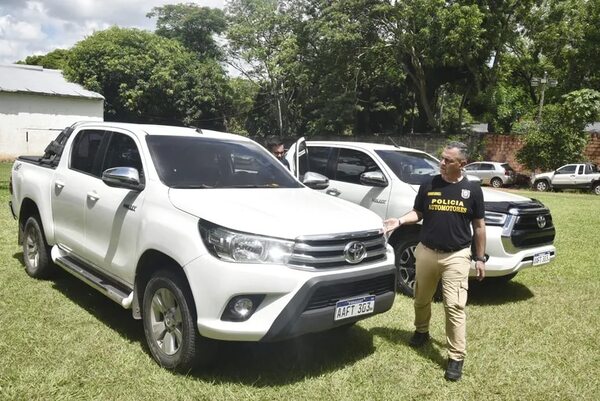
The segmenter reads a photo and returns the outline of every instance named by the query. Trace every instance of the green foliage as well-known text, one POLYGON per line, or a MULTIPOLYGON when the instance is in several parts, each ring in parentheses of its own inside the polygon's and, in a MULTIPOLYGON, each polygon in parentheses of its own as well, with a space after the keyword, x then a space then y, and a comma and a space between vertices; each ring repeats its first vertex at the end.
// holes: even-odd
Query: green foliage
POLYGON ((152 18, 157 17, 156 28, 155 33, 166 38, 175 39, 182 43, 185 47, 197 54, 200 59, 211 58, 215 58, 220 59, 223 55, 220 47, 214 38, 214 35, 222 34, 226 29, 227 25, 224 12, 220 9, 205 7, 201 7, 192 3, 168 5, 159 7, 155 7, 147 15, 148 18, 152 18))
POLYGON ((222 127, 224 123, 222 114, 224 107, 229 101, 229 92, 226 78, 222 69, 215 60, 198 61, 195 56, 177 42, 151 33, 134 29, 123 29, 115 27, 98 32, 78 43, 72 49, 65 70, 66 77, 104 95, 106 99, 105 116, 107 120, 180 124, 192 124, 204 127, 222 127))
POLYGON ((24 61, 20 61, 18 64, 36 65, 41 66, 48 69, 57 69, 62 70, 65 66, 67 62, 69 55, 69 51, 64 49, 56 49, 44 55, 38 55, 30 56, 26 57, 24 61))
POLYGON ((552 170, 564 164, 582 161, 584 148, 588 139, 588 134, 584 132, 585 125, 594 121, 600 116, 600 92, 586 89, 572 92, 564 96, 562 104, 554 104, 545 107, 541 124, 537 124, 530 120, 523 121, 516 129, 520 132, 525 133, 524 144, 517 154, 518 161, 531 170, 552 170))

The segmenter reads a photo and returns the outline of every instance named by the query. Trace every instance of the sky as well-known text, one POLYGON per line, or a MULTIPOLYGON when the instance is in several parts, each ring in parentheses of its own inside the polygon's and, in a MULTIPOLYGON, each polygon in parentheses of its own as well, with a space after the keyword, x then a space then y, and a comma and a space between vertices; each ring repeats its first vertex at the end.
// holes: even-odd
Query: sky
POLYGON ((156 19, 150 19, 145 16, 154 7, 167 4, 188 3, 195 3, 201 6, 223 8, 226 0, 0 0, 0 63, 13 63, 31 55, 45 54, 58 48, 68 49, 76 43, 97 31, 106 29, 114 25, 126 27, 154 30, 156 19))

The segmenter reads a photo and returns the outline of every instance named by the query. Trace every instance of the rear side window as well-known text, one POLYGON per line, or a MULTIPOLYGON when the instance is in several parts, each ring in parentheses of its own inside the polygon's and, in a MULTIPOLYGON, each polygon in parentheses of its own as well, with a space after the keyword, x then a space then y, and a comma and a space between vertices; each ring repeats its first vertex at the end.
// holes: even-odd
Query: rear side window
POLYGON ((328 147, 314 146, 310 146, 308 154, 308 170, 314 172, 321 174, 325 176, 329 177, 328 166, 330 156, 332 152, 332 148, 328 147))
POLYGON ((486 163, 482 163, 480 169, 478 170, 490 171, 494 170, 494 166, 491 164, 486 163))
POLYGON ((335 175, 335 180, 347 182, 356 184, 360 184, 360 175, 365 172, 380 171, 380 169, 370 156, 362 152, 349 149, 341 149, 337 161, 335 175))
POLYGON ((105 135, 105 131, 95 130, 85 130, 79 132, 73 143, 71 155, 70 166, 71 169, 96 176, 101 176, 98 168, 99 164, 99 155, 101 143, 105 135))

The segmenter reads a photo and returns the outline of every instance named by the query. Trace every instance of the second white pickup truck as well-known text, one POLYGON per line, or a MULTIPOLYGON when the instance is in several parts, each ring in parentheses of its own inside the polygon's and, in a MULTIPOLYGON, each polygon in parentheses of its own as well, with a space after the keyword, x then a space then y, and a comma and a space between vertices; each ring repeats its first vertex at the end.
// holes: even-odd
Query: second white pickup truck
POLYGON ((306 188, 326 188, 327 178, 307 172, 301 184, 281 163, 261 146, 246 138, 219 132, 178 127, 109 123, 78 123, 66 129, 48 147, 43 157, 20 157, 13 165, 10 185, 12 213, 18 220, 26 272, 35 279, 50 276, 55 264, 89 284, 143 320, 145 336, 152 355, 161 366, 183 372, 212 358, 216 343, 210 339, 237 341, 273 341, 347 325, 390 309, 395 298, 394 250, 386 243, 381 217, 365 209, 306 188))
MULTIPOLYGON (((439 172, 439 161, 431 155, 416 149, 371 143, 328 141, 306 141, 302 139, 288 149, 287 157, 294 172, 300 176, 308 170, 328 176, 330 185, 322 190, 326 194, 358 204, 375 212, 382 218, 399 217, 412 210, 419 185, 439 172)), ((506 192, 483 188, 485 206, 486 242, 486 277, 492 277, 498 280, 510 280, 523 268, 545 264, 555 258, 556 250, 553 244, 555 231, 550 211, 541 202, 506 192)), ((412 297, 414 288, 415 266, 414 250, 419 241, 419 234, 421 225, 401 226, 388 240, 397 253, 395 261, 398 271, 398 290, 412 297)), ((474 263, 471 269, 471 277, 475 274, 474 263)))

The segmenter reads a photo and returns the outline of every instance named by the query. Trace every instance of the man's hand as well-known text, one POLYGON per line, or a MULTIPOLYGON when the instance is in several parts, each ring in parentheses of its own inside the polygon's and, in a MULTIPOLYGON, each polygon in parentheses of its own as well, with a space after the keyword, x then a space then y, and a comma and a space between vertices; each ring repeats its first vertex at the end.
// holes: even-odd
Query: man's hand
POLYGON ((396 218, 391 218, 384 220, 384 231, 386 234, 391 232, 400 226, 400 220, 396 218))
POLYGON ((477 261, 476 264, 476 277, 478 281, 482 281, 485 277, 485 262, 479 261, 477 261))

